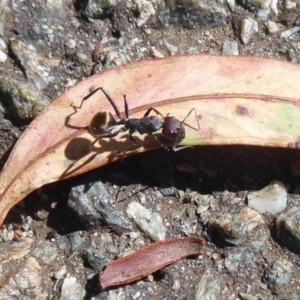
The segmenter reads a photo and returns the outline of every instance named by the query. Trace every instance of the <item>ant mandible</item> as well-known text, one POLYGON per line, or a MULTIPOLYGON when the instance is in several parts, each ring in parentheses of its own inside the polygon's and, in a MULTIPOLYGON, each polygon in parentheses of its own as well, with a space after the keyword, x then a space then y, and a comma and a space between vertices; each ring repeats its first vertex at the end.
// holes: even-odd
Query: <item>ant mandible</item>
MULTIPOLYGON (((177 147, 178 142, 185 138, 185 130, 183 123, 194 110, 199 130, 200 128, 195 108, 191 109, 184 119, 180 121, 174 117, 166 116, 165 118, 156 108, 152 107, 147 110, 142 118, 129 118, 129 109, 126 95, 123 96, 124 100, 125 116, 123 119, 116 104, 109 94, 105 90, 103 86, 93 91, 93 93, 100 89, 109 101, 113 108, 117 116, 121 120, 117 121, 110 111, 102 111, 95 114, 90 123, 89 128, 88 126, 89 131, 92 135, 98 137, 91 143, 91 147, 99 140, 103 138, 111 138, 116 136, 120 133, 127 131, 129 131, 129 138, 132 144, 123 154, 123 155, 134 146, 137 145, 137 140, 133 137, 133 133, 137 131, 141 134, 147 134, 151 136, 165 149, 169 151, 170 149, 165 145, 153 134, 161 129, 163 136, 173 141, 171 148, 172 151, 176 151, 189 147, 187 146, 177 147), (151 110, 162 117, 163 121, 156 116, 149 116, 151 110), (124 125, 119 130, 112 132, 115 127, 120 125, 124 125)), ((80 106, 82 106, 82 102, 80 106)))

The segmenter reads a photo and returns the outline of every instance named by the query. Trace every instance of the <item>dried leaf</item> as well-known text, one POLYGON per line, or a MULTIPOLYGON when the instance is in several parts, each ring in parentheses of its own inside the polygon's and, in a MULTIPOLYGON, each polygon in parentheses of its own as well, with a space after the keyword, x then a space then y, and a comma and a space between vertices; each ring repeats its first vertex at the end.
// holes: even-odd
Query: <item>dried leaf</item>
POLYGON ((200 255, 203 253, 205 243, 203 239, 199 238, 183 238, 185 239, 175 238, 157 242, 149 246, 143 248, 131 254, 108 263, 103 271, 99 275, 99 285, 102 290, 114 286, 126 284, 140 279, 147 276, 164 267, 189 256, 200 255))
MULTIPOLYGON (((300 86, 295 78, 299 78, 300 72, 299 65, 264 58, 250 57, 233 57, 200 55, 174 57, 158 60, 140 61, 109 70, 86 79, 71 88, 52 103, 31 123, 16 144, 0 176, 0 225, 10 209, 32 191, 47 183, 74 176, 120 159, 122 153, 128 146, 127 133, 110 139, 102 139, 94 152, 88 152, 89 144, 95 139, 84 129, 96 112, 105 110, 114 111, 102 92, 92 93, 93 89, 103 86, 116 101, 118 106, 123 110, 123 93, 128 97, 132 117, 141 117, 149 106, 157 107, 164 115, 168 114, 182 120, 190 109, 196 108, 201 120, 201 130, 197 131, 186 126, 186 137, 181 143, 187 145, 223 145, 238 144, 283 147, 298 147, 300 127, 299 123, 300 111, 299 102, 300 86), (70 104, 80 105, 83 98, 87 98, 81 109, 75 114, 70 104)), ((160 147, 153 138, 146 135, 137 135, 140 147, 126 154, 130 155, 160 147)), ((195 127, 195 122, 191 114, 187 122, 195 127)))

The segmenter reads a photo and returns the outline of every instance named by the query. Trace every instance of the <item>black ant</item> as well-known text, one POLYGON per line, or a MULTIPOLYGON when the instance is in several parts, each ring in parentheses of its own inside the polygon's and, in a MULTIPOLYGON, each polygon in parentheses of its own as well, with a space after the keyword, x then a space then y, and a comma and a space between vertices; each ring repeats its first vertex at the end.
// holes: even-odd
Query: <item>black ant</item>
MULTIPOLYGON (((200 129, 195 107, 191 109, 184 119, 180 121, 174 117, 167 116, 165 117, 156 109, 152 107, 148 109, 142 118, 129 118, 129 109, 126 95, 124 95, 125 118, 122 118, 119 109, 114 101, 106 91, 101 87, 93 91, 93 93, 100 89, 109 101, 114 109, 116 114, 120 121, 117 121, 110 111, 102 111, 95 114, 90 123, 89 128, 88 126, 89 131, 92 135, 98 137, 91 143, 91 147, 99 140, 103 138, 109 138, 117 136, 121 132, 129 131, 129 138, 132 144, 123 154, 123 155, 134 146, 137 145, 137 140, 133 137, 133 133, 137 131, 141 134, 147 134, 153 137, 165 149, 169 151, 170 149, 165 145, 153 134, 161 129, 163 136, 173 141, 171 148, 172 151, 176 151, 189 147, 187 146, 177 147, 178 142, 185 138, 185 129, 183 124, 189 115, 194 111, 196 116, 198 127, 200 129), (156 116, 149 116, 151 110, 162 117, 163 121, 156 116), (115 127, 120 125, 124 125, 119 130, 112 132, 115 127)), ((82 102, 80 106, 82 106, 82 102)))

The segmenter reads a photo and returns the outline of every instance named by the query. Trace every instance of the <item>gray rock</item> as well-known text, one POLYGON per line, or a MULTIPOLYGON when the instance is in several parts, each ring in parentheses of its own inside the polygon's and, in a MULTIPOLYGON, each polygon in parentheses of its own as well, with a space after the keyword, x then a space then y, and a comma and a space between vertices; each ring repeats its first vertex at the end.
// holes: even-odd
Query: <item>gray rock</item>
POLYGON ((89 265, 90 266, 96 271, 98 272, 102 271, 103 267, 110 261, 108 257, 106 256, 100 251, 94 248, 91 247, 87 249, 84 249, 81 253, 82 256, 89 265))
POLYGON ((84 13, 87 17, 96 19, 100 18, 101 19, 108 17, 112 12, 114 8, 117 4, 120 1, 116 0, 107 0, 109 1, 103 0, 89 0, 84 10, 84 13))
POLYGON ((47 264, 53 263, 56 259, 58 255, 58 252, 54 244, 49 241, 42 241, 37 244, 37 245, 33 250, 32 254, 37 258, 41 259, 43 262, 43 263, 49 265, 47 264))
POLYGON ((239 265, 243 265, 247 263, 253 264, 253 262, 256 256, 259 252, 264 246, 265 244, 265 240, 261 240, 263 241, 257 241, 250 243, 247 245, 241 248, 232 250, 225 259, 225 264, 226 268, 230 271, 235 271, 238 267, 239 265))
POLYGON ((300 28, 300 26, 296 26, 294 27, 283 32, 282 32, 280 37, 286 39, 290 37, 298 32, 299 32, 300 28))
POLYGON ((241 293, 243 292, 239 293, 239 295, 241 299, 242 300, 259 300, 259 298, 250 294, 246 293, 241 293))
POLYGON ((71 233, 69 236, 68 235, 70 241, 71 247, 71 251, 74 251, 78 249, 85 241, 86 240, 85 237, 82 236, 81 232, 77 232, 79 231, 71 233))
POLYGON ((276 225, 277 235, 283 242, 283 243, 293 251, 299 254, 300 254, 300 230, 299 226, 300 220, 300 207, 293 207, 285 213, 281 214, 276 220, 276 225))
POLYGON ((279 285, 286 284, 291 281, 292 271, 292 267, 293 267, 292 263, 286 260, 276 260, 266 271, 265 276, 266 280, 272 285, 279 285))
POLYGON ((261 19, 266 20, 271 11, 276 15, 278 14, 277 4, 278 0, 242 0, 242 5, 250 11, 257 11, 257 16, 261 19))
POLYGON ((113 205, 114 200, 108 193, 103 183, 99 181, 91 184, 87 187, 86 185, 80 185, 76 187, 72 188, 69 196, 68 205, 74 212, 76 212, 81 222, 87 226, 91 226, 97 222, 101 222, 106 225, 112 226, 116 226, 131 230, 132 230, 132 225, 129 220, 117 207, 117 205, 113 205))
POLYGON ((70 251, 72 246, 71 247, 71 243, 68 237, 66 236, 58 236, 60 235, 56 236, 56 241, 59 248, 60 249, 67 252, 68 251, 70 251))
POLYGON ((239 55, 238 47, 238 43, 235 41, 230 41, 226 40, 223 45, 222 54, 225 55, 239 55))
POLYGON ((196 293, 195 298, 195 300, 215 300, 219 299, 219 296, 221 292, 221 289, 220 284, 218 280, 213 280, 210 270, 206 270, 200 281, 197 285, 195 289, 196 293))
POLYGON ((2 231, 1 229, 0 236, 0 240, 3 242, 12 241, 14 237, 15 234, 13 229, 9 229, 5 228, 2 231))
POLYGON ((185 27, 189 28, 193 28, 200 25, 207 25, 213 27, 221 25, 222 23, 226 21, 228 15, 225 6, 219 2, 217 3, 211 1, 203 0, 205 1, 189 0, 178 0, 174 1, 166 1, 166 5, 164 9, 160 9, 160 19, 162 23, 166 26, 172 25, 177 26, 180 24, 185 27))
POLYGON ((15 38, 10 38, 10 48, 13 53, 19 62, 22 66, 30 83, 34 85, 39 89, 44 89, 48 84, 50 82, 54 81, 55 77, 48 75, 53 73, 54 68, 57 68, 59 64, 59 60, 53 59, 49 59, 40 55, 34 45, 29 43, 25 43, 15 38))
POLYGON ((219 299, 219 296, 221 292, 221 289, 220 284, 218 280, 213 280, 213 276, 211 274, 211 270, 206 270, 204 274, 198 284, 196 285, 194 289, 176 298, 176 300, 215 300, 219 299))
POLYGON ((184 204, 179 207, 179 209, 175 210, 172 211, 172 217, 174 220, 178 220, 181 225, 181 228, 184 233, 188 235, 195 233, 197 224, 196 208, 194 205, 184 204))
POLYGON ((160 192, 165 196, 171 196, 176 194, 177 193, 177 189, 174 187, 167 187, 165 188, 160 188, 160 192))

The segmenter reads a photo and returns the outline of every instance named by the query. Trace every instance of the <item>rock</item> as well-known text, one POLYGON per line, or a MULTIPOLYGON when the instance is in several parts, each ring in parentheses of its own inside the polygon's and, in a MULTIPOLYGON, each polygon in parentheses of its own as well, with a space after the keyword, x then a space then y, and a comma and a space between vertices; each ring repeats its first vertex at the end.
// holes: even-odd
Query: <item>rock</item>
MULTIPOLYGON (((31 245, 32 245, 33 241, 32 239, 27 238, 22 241, 9 243, 1 243, 0 246, 0 264, 2 267, 5 263, 9 262, 14 259, 20 259, 22 258, 29 253, 31 245)), ((2 275, 2 268, 0 268, 0 275, 2 275)))
POLYGON ((95 270, 98 272, 102 271, 103 267, 109 262, 109 258, 107 257, 100 251, 91 247, 87 249, 84 249, 81 253, 82 256, 88 264, 90 266, 95 270))
POLYGON ((241 293, 243 292, 239 293, 239 295, 241 299, 242 300, 259 300, 259 298, 250 294, 246 293, 241 293))
POLYGON ((47 299, 48 294, 47 296, 46 292, 43 292, 42 283, 42 274, 41 267, 36 259, 30 256, 26 261, 21 264, 11 272, 9 274, 5 280, 1 283, 0 295, 0 299, 47 299))
POLYGON ((11 9, 9 7, 8 2, 10 1, 4 0, 0 0, 0 8, 1 6, 0 13, 0 36, 4 36, 5 30, 5 25, 6 25, 8 21, 7 22, 7 18, 11 13, 11 9))
POLYGON ((219 299, 220 294, 221 292, 221 288, 220 284, 218 280, 213 280, 213 278, 211 270, 206 270, 204 274, 201 278, 199 282, 195 287, 194 289, 176 298, 176 300, 205 300, 203 299, 215 300, 219 299))
POLYGON ((268 30, 268 32, 272 34, 272 33, 276 33, 279 29, 279 27, 277 23, 272 21, 268 21, 266 24, 266 26, 268 30))
POLYGON ((117 226, 125 229, 132 230, 132 225, 127 217, 117 208, 117 204, 113 204, 114 200, 108 193, 103 183, 99 181, 90 184, 88 190, 85 185, 80 185, 76 187, 72 188, 69 196, 68 205, 78 216, 80 220, 83 224, 87 226, 91 226, 97 222, 101 222, 106 225, 113 226, 117 226))
POLYGON ((241 38, 244 44, 248 44, 253 35, 258 32, 258 26, 257 22, 253 19, 249 17, 242 21, 241 28, 241 38))
POLYGON ((296 33, 300 30, 300 26, 296 26, 292 28, 285 31, 281 33, 280 37, 284 39, 286 39, 290 37, 296 33))
POLYGON ((6 53, 2 50, 0 48, 0 63, 6 62, 6 61, 8 57, 6 53))
POLYGON ((160 9, 159 16, 161 22, 167 27, 171 25, 173 26, 177 26, 181 25, 187 28, 195 28, 196 26, 203 25, 214 27, 218 26, 225 22, 228 16, 227 9, 223 3, 208 2, 204 1, 190 0, 179 0, 175 1, 166 1, 164 9, 160 9))
POLYGON ((59 60, 54 59, 50 59, 40 55, 34 45, 30 43, 24 43, 20 40, 15 38, 10 38, 10 48, 12 52, 18 61, 22 66, 30 83, 35 85, 39 89, 44 89, 50 82, 54 81, 55 77, 48 74, 53 74, 53 70, 59 66, 59 60))
POLYGON ((247 263, 249 264, 253 264, 253 262, 256 256, 259 252, 264 246, 265 244, 265 240, 260 240, 262 241, 258 241, 252 242, 245 246, 241 248, 230 251, 228 255, 225 259, 225 265, 227 269, 231 272, 235 271, 238 267, 239 265, 243 265, 247 263))
POLYGON ((213 300, 217 300, 221 292, 221 289, 220 284, 218 280, 213 280, 210 270, 206 270, 200 281, 197 285, 195 289, 196 293, 195 298, 195 300, 209 299, 213 300))
POLYGON ((103 19, 110 15, 113 11, 114 7, 116 6, 119 1, 119 0, 98 1, 90 1, 92 0, 88 1, 87 2, 86 6, 83 12, 84 14, 85 15, 90 18, 99 19, 97 18, 103 19))
POLYGON ((71 300, 69 299, 76 300, 81 300, 85 298, 86 292, 84 288, 77 282, 75 277, 69 277, 64 280, 62 287, 60 300, 71 300))
POLYGON ((6 114, 19 117, 20 119, 24 119, 33 118, 39 114, 43 108, 49 104, 49 100, 41 93, 36 90, 37 89, 28 84, 17 81, 9 77, 0 76, 0 109, 6 114))
POLYGON ((286 212, 277 217, 276 221, 276 225, 277 235, 287 247, 288 247, 293 251, 299 254, 300 254, 300 230, 299 226, 300 222, 300 207, 293 207, 286 212))
POLYGON ((280 285, 289 283, 291 279, 292 273, 292 267, 293 267, 292 263, 286 260, 276 260, 266 271, 265 276, 266 280, 272 285, 280 285))
POLYGON ((262 216, 257 212, 253 210, 248 207, 243 207, 239 213, 232 214, 228 213, 223 215, 218 218, 213 218, 209 221, 209 225, 213 228, 218 230, 226 242, 235 245, 239 244, 246 238, 247 234, 251 231, 257 226, 264 223, 262 216))
POLYGON ((238 47, 238 43, 235 41, 230 41, 226 40, 223 45, 222 54, 225 55, 239 55, 238 47))
POLYGON ((85 237, 83 237, 81 232, 78 231, 76 232, 71 233, 68 237, 70 241, 71 247, 71 251, 74 251, 78 249, 85 241, 85 237))
POLYGON ((137 14, 138 16, 136 23, 138 27, 140 27, 145 24, 150 17, 154 15, 155 15, 155 10, 152 2, 156 2, 155 1, 141 0, 134 0, 134 10, 137 14))
POLYGON ((181 230, 187 235, 193 234, 196 233, 197 223, 196 208, 194 205, 186 204, 182 204, 177 210, 173 210, 172 213, 172 217, 174 220, 178 220, 181 225, 181 230))
POLYGON ((43 242, 39 242, 32 252, 33 256, 42 260, 44 264, 46 264, 48 265, 54 262, 56 259, 58 255, 58 252, 54 244, 49 241, 41 241, 43 242))
POLYGON ((272 181, 269 185, 265 187, 261 190, 248 194, 247 198, 248 200, 248 206, 262 213, 268 213, 275 214, 282 211, 286 208, 287 196, 287 191, 283 183, 279 181, 272 181))
POLYGON ((53 275, 53 277, 57 280, 59 280, 63 278, 63 277, 66 273, 67 272, 66 265, 64 265, 60 267, 53 275))
POLYGON ((162 219, 158 213, 152 212, 137 202, 131 202, 127 208, 127 213, 129 217, 133 219, 136 224, 145 234, 147 236, 154 241, 164 240, 166 235, 166 229, 162 219))

